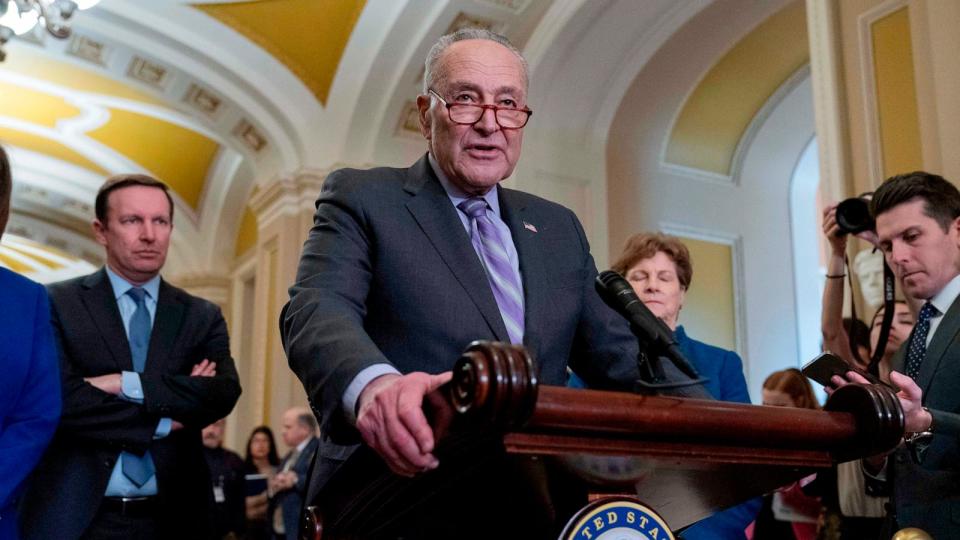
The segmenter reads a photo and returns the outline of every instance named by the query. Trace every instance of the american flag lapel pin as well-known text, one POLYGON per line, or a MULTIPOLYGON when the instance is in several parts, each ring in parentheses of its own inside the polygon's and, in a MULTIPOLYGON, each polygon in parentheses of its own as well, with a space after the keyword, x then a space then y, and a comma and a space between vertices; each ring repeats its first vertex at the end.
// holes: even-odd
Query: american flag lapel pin
POLYGON ((523 223, 524 228, 534 233, 538 232, 537 228, 532 224, 529 223, 525 221, 523 223))

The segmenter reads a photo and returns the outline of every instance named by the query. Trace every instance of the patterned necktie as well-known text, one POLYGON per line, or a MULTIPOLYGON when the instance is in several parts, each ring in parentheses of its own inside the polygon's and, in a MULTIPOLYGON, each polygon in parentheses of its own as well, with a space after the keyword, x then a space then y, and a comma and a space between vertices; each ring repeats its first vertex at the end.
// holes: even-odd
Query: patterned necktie
POLYGON ((907 350, 906 363, 906 374, 914 380, 918 379, 921 364, 924 359, 927 347, 926 340, 930 326, 930 318, 940 312, 928 301, 922 307, 919 313, 917 322, 907 350))
MULTIPOLYGON (((128 335, 134 370, 139 373, 143 372, 146 360, 152 326, 149 313, 145 303, 145 290, 139 287, 133 287, 126 292, 136 302, 136 308, 130 320, 128 335)), ((142 457, 123 451, 120 457, 122 471, 125 476, 138 487, 142 486, 156 473, 153 462, 148 451, 142 457)))
POLYGON ((457 207, 470 218, 471 241, 484 266, 493 293, 512 344, 522 344, 524 332, 524 307, 520 277, 511 264, 503 242, 496 227, 487 214, 488 203, 483 198, 475 197, 461 202, 457 207))

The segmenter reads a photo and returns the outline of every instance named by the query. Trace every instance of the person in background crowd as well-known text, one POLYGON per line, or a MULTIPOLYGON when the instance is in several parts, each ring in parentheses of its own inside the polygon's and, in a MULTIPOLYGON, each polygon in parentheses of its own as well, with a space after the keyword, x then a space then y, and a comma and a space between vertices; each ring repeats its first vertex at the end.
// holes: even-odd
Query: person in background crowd
MULTIPOLYGON (((854 344, 860 357, 863 361, 862 365, 858 362, 857 366, 867 370, 867 362, 870 357, 870 334, 871 330, 869 326, 859 319, 855 319, 845 316, 842 320, 842 326, 846 336, 854 336, 854 344)), ((854 356, 853 361, 856 361, 854 356)))
MULTIPOLYGON (((61 408, 60 386, 55 343, 50 321, 48 296, 43 286, 0 267, 0 369, 4 375, 0 379, 0 539, 9 540, 18 539, 16 505, 28 476, 41 457, 55 431, 61 408)), ((9 216, 12 187, 11 168, 5 150, 0 146, 0 238, 3 233, 9 216)))
POLYGON ((268 517, 271 521, 275 540, 298 540, 299 520, 308 481, 307 473, 318 446, 317 432, 317 423, 311 411, 304 407, 294 407, 285 412, 282 419, 282 436, 284 443, 291 449, 281 462, 278 473, 269 481, 269 490, 271 501, 268 517))
POLYGON ((95 200, 94 238, 105 248, 106 266, 92 274, 49 286, 53 324, 60 355, 63 413, 55 438, 35 473, 22 505, 23 535, 40 540, 211 538, 213 498, 200 435, 201 428, 230 413, 242 391, 230 352, 226 323, 218 306, 166 283, 161 277, 172 233, 174 205, 166 184, 146 175, 130 174, 111 177, 101 187, 95 200))
POLYGON ((202 429, 202 439, 204 447, 204 453, 210 472, 215 505, 214 517, 215 537, 219 539, 232 540, 240 538, 245 526, 245 504, 244 461, 238 454, 222 447, 226 420, 220 419, 202 429))
MULTIPOLYGON (((748 529, 748 536, 753 540, 813 540, 816 536, 818 519, 821 512, 821 504, 818 498, 807 495, 802 489, 815 479, 816 475, 811 475, 762 498, 763 504, 754 524, 752 530, 748 529)), ((764 381, 762 389, 762 404, 768 406, 816 409, 820 408, 811 386, 804 375, 795 367, 775 372, 764 381)))
MULTIPOLYGON (((879 338, 880 329, 885 308, 882 304, 873 317, 869 329, 869 350, 860 352, 860 363, 856 360, 850 348, 847 320, 842 318, 844 291, 844 280, 846 276, 845 256, 848 234, 842 233, 836 221, 836 204, 826 207, 823 213, 822 230, 830 246, 830 251, 823 294, 821 325, 824 350, 832 352, 852 365, 864 370, 868 369, 868 362, 879 338)), ((909 335, 914 323, 914 317, 906 302, 897 300, 894 305, 895 312, 889 336, 883 356, 879 362, 878 373, 884 381, 889 371, 890 361, 895 352, 909 335)), ((859 329, 856 334, 860 335, 859 329)))
MULTIPOLYGON (((691 284, 693 271, 689 250, 678 238, 658 233, 639 233, 628 239, 622 254, 611 267, 630 282, 641 301, 673 331, 682 353, 691 362, 701 375, 709 379, 704 386, 714 398, 723 401, 750 403, 741 360, 737 354, 690 338, 678 323, 686 293, 691 284)), ((734 539, 743 538, 744 528, 753 520, 760 505, 759 497, 717 513, 685 529, 681 534, 685 540, 729 538, 734 539)), ((574 371, 567 385, 574 387, 583 387, 584 383, 574 371)))
POLYGON ((245 503, 245 512, 247 524, 246 538, 250 540, 268 540, 271 536, 270 527, 266 518, 269 503, 267 493, 267 487, 269 480, 275 475, 280 462, 272 430, 267 426, 259 426, 253 429, 247 442, 245 455, 244 472, 248 479, 247 483, 245 503), (262 482, 250 477, 263 478, 262 482))

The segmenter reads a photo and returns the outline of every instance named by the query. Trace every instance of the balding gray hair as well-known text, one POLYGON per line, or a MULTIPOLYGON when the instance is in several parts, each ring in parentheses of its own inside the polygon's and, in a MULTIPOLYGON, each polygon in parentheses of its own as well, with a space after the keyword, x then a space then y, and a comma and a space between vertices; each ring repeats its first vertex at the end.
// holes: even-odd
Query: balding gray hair
POLYGON ((305 408, 298 408, 297 413, 297 419, 298 423, 312 433, 315 433, 317 426, 317 422, 314 416, 310 410, 305 408))
POLYGON ((505 47, 515 54, 521 64, 524 88, 528 87, 528 64, 518 49, 504 36, 486 29, 467 27, 443 36, 432 46, 426 58, 423 85, 423 94, 427 94, 431 88, 437 88, 433 86, 438 82, 435 78, 437 64, 441 56, 450 45, 459 41, 472 40, 486 40, 495 42, 505 47))

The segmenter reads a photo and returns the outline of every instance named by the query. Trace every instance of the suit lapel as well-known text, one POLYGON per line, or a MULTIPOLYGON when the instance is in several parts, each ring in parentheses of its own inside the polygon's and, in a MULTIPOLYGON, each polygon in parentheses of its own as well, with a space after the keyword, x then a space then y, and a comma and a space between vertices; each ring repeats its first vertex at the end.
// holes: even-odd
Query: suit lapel
POLYGON ((106 343, 108 349, 116 365, 116 371, 133 371, 132 358, 128 341, 112 286, 107 276, 105 268, 99 271, 86 277, 82 282, 81 299, 88 312, 93 323, 106 343))
POLYGON ((458 216, 447 195, 431 170, 426 155, 408 170, 408 178, 403 188, 413 196, 406 206, 444 262, 465 290, 484 318, 497 340, 509 342, 509 337, 480 261, 458 216))
POLYGON ((520 270, 524 293, 524 344, 535 359, 539 350, 540 338, 538 320, 546 301, 547 285, 544 278, 547 274, 544 268, 545 259, 537 241, 536 221, 516 192, 500 187, 500 206, 502 217, 510 229, 520 263, 520 270), (526 223, 534 224, 533 230, 527 228, 526 223))
POLYGON ((935 374, 949 346, 955 339, 960 331, 960 302, 955 300, 945 314, 932 338, 923 361, 921 365, 917 383, 926 395, 935 374))
POLYGON ((157 308, 151 333, 150 342, 145 369, 146 373, 163 373, 175 344, 183 322, 185 308, 177 290, 161 279, 157 302, 157 308))

